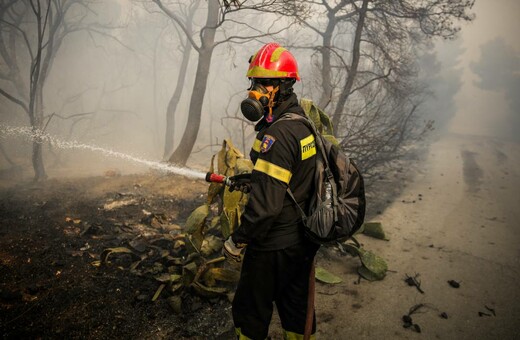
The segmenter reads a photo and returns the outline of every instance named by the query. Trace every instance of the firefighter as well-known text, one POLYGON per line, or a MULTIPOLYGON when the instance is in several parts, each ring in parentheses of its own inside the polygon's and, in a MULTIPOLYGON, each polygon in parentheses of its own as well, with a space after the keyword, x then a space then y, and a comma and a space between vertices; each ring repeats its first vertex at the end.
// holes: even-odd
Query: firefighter
MULTIPOLYGON (((238 339, 266 339, 275 302, 281 321, 285 339, 303 339, 306 318, 310 271, 318 246, 304 237, 301 215, 287 193, 287 187, 291 189, 301 207, 306 211, 313 185, 316 151, 313 134, 303 122, 292 120, 282 120, 275 124, 277 119, 287 112, 305 115, 293 90, 293 85, 300 79, 296 60, 290 52, 276 43, 265 44, 251 59, 247 75, 251 84, 247 98, 240 104, 243 116, 252 121, 259 121, 255 127, 257 134, 250 155, 254 165, 248 190, 250 195, 238 228, 224 243, 224 252, 231 260, 240 261, 241 252, 245 249, 240 278, 232 306, 233 321, 238 339)), ((313 317, 312 334, 313 339, 316 325, 313 317)))

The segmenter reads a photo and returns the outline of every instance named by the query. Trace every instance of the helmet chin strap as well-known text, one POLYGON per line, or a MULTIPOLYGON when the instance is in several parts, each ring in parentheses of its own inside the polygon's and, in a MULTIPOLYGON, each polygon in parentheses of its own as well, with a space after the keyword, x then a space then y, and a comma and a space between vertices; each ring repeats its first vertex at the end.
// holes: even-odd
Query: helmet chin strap
POLYGON ((276 94, 279 90, 279 88, 281 87, 277 86, 269 93, 269 100, 267 108, 268 109, 268 113, 266 117, 266 121, 270 124, 273 120, 273 115, 272 117, 273 109, 273 108, 275 104, 275 100, 276 94))

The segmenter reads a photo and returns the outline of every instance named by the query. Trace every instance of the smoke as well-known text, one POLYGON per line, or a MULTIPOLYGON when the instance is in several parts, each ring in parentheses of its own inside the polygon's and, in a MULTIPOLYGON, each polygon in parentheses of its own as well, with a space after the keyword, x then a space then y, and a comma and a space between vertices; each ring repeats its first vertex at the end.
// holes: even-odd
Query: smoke
POLYGON ((464 50, 462 47, 462 39, 454 41, 444 42, 437 45, 434 51, 424 53, 419 60, 419 64, 421 71, 421 81, 427 85, 431 96, 425 100, 422 106, 423 114, 424 118, 434 121, 434 128, 443 130, 455 115, 458 109, 455 100, 455 98, 462 85, 462 81, 463 69, 460 62, 464 50))
POLYGON ((502 38, 496 38, 483 44, 480 48, 481 53, 478 61, 470 63, 470 68, 474 74, 478 76, 478 80, 474 82, 475 86, 486 91, 490 91, 503 94, 509 110, 506 117, 507 121, 506 123, 508 131, 504 131, 508 137, 514 138, 520 140, 519 130, 520 128, 520 98, 518 95, 520 92, 520 58, 518 53, 512 46, 507 44, 502 38))

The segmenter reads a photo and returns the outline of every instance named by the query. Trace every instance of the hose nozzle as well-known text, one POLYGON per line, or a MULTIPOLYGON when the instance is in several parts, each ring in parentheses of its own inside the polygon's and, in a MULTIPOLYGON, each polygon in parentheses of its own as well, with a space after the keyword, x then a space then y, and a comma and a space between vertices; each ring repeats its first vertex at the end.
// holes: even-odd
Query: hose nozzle
POLYGON ((231 183, 231 182, 228 177, 221 175, 209 172, 206 175, 205 179, 207 182, 218 183, 224 184, 229 186, 231 183))

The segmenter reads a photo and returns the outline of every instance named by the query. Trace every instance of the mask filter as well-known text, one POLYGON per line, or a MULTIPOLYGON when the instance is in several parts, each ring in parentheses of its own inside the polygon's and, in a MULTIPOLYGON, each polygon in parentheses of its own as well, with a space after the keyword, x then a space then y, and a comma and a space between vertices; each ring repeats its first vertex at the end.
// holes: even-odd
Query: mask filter
POLYGON ((261 105, 259 101, 249 98, 247 98, 241 102, 241 110, 244 117, 250 121, 255 122, 259 120, 263 117, 263 112, 264 110, 262 105, 261 105))
POLYGON ((245 118, 253 122, 260 120, 264 115, 264 111, 266 106, 267 108, 270 103, 270 94, 264 86, 260 84, 254 84, 249 93, 247 98, 241 102, 241 111, 245 118))

